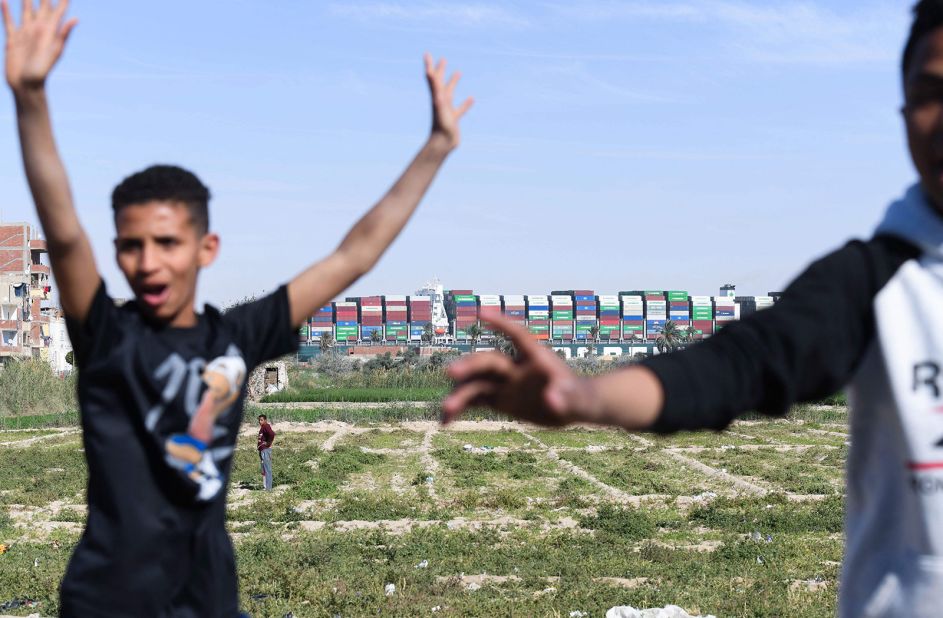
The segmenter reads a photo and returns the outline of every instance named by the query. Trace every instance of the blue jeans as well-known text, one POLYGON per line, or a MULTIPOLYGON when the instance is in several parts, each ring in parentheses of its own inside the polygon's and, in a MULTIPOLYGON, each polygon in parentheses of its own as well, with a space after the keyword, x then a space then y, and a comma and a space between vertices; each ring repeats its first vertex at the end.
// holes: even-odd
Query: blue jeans
POLYGON ((271 448, 265 448, 259 452, 264 489, 267 490, 272 490, 272 467, 271 448))

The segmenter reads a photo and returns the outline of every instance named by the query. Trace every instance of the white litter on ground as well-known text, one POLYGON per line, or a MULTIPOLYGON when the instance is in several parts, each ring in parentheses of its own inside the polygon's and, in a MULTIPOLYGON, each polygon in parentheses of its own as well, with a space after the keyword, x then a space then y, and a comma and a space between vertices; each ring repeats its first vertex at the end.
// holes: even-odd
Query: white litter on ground
POLYGON ((389 583, 385 585, 384 591, 386 596, 391 596, 395 594, 396 588, 394 584, 393 583, 389 583))
MULTIPOLYGON (((617 606, 609 609, 606 614, 606 618, 697 618, 699 617, 689 615, 683 608, 675 605, 669 605, 662 608, 651 608, 642 610, 636 609, 630 606, 617 606)), ((709 615, 702 618, 717 618, 713 615, 709 615)))

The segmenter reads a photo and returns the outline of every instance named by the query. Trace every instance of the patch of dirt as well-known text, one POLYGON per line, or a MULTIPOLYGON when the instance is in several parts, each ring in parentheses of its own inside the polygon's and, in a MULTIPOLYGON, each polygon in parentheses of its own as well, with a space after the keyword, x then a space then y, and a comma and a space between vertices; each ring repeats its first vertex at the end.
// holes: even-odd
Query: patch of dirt
POLYGON ((607 584, 626 589, 634 589, 642 586, 646 584, 650 581, 647 577, 630 578, 612 577, 598 577, 593 579, 594 582, 607 584))
POLYGON ((827 590, 829 586, 829 582, 825 580, 814 579, 810 580, 795 580, 790 583, 789 590, 793 592, 803 591, 814 592, 822 590, 827 590))

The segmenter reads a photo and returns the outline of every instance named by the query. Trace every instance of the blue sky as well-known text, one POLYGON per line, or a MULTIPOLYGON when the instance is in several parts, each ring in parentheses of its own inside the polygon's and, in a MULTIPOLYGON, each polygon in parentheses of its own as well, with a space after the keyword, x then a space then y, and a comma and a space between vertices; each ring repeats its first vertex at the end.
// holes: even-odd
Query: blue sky
MULTIPOLYGON (((212 189, 211 224, 222 236, 221 258, 202 275, 200 300, 221 304, 273 287, 332 250, 350 225, 386 190, 426 138, 430 111, 420 62, 423 51, 445 56, 464 76, 458 95, 477 98, 463 125, 463 144, 448 162, 407 229, 374 270, 351 288, 349 294, 408 293, 435 274, 448 286, 486 293, 546 293, 552 288, 590 288, 606 294, 629 288, 683 289, 713 295, 721 284, 732 281, 744 295, 780 289, 812 259, 852 237, 868 235, 889 202, 914 180, 900 121, 899 55, 908 27, 910 2, 769 2, 717 0, 482 2, 416 1, 163 1, 159 3, 73 1, 71 13, 81 21, 49 86, 56 128, 83 222, 91 235, 101 271, 115 296, 129 293, 113 261, 109 191, 126 175, 154 162, 175 162, 195 170, 212 189)), ((0 218, 35 221, 19 163, 12 100, 0 102, 0 218)))

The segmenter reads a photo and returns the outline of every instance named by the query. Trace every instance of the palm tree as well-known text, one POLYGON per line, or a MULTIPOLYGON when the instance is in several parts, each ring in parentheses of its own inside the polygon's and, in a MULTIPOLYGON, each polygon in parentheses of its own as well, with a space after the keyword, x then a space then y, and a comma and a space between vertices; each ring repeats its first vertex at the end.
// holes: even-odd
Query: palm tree
POLYGON ((594 324, 589 330, 590 342, 591 340, 592 344, 589 348, 589 354, 595 356, 596 352, 595 344, 597 344, 599 340, 599 336, 600 330, 598 324, 594 324))
POLYGON ((371 331, 370 340, 373 343, 377 343, 381 342, 383 338, 381 334, 379 329, 371 331))
POLYGON ((682 334, 676 323, 669 320, 664 325, 661 332, 656 340, 656 346, 661 353, 673 351, 679 347, 682 342, 682 334))
POLYGON ((435 332, 432 322, 427 322, 423 328, 423 332, 421 336, 421 342, 431 343, 433 341, 435 332))
POLYGON ((323 353, 333 348, 335 343, 333 334, 329 332, 324 332, 321 336, 319 344, 320 349, 323 353))
POLYGON ((511 340, 504 335, 495 333, 494 342, 495 349, 504 354, 513 357, 516 355, 516 348, 511 340))
POLYGON ((482 330, 479 323, 473 323, 466 329, 466 333, 469 339, 471 340, 473 349, 477 346, 477 341, 481 338, 482 330))

